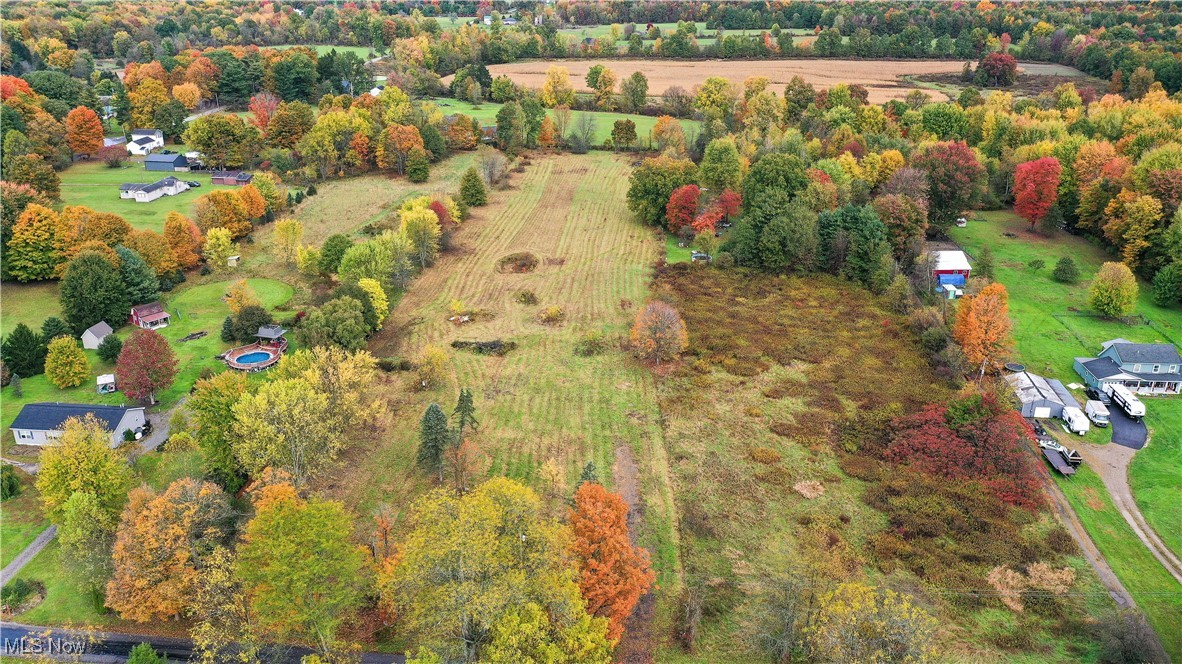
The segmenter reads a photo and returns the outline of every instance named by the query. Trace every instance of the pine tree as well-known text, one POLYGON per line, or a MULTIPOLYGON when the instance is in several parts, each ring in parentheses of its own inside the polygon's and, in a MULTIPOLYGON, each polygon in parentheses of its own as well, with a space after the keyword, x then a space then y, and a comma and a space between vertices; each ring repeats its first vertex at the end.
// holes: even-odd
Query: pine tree
POLYGON ((588 461, 581 473, 578 484, 580 486, 583 484, 588 482, 599 483, 598 471, 596 465, 593 461, 588 461))
POLYGON ((414 149, 409 154, 406 167, 406 174, 410 182, 417 183, 422 183, 428 181, 430 174, 429 159, 426 151, 422 149, 414 149))
POLYGON ((157 299, 160 293, 160 283, 155 272, 143 259, 138 253, 120 244, 115 250, 121 261, 119 272, 129 302, 136 304, 151 302, 157 299))
POLYGON ((484 206, 487 202, 487 192, 483 181, 480 175, 474 167, 470 167, 464 174, 461 182, 460 197, 466 205, 473 207, 484 206))
POLYGON ((227 316, 224 321, 221 332, 221 340, 228 343, 235 341, 235 333, 234 322, 232 316, 227 316))
POLYGON ((442 482, 444 465, 444 453, 452 441, 452 433, 448 425, 448 420, 442 409, 438 404, 432 403, 426 410, 420 422, 420 444, 418 452, 418 463, 429 470, 438 473, 440 482, 442 482))
POLYGON ((985 245, 977 259, 976 270, 977 275, 990 281, 994 281, 994 259, 992 250, 989 245, 985 245))
POLYGON ((3 341, 0 345, 0 356, 13 373, 27 377, 43 373, 47 350, 47 340, 34 332, 24 323, 18 323, 8 335, 4 337, 3 341))
POLYGON ((1073 259, 1065 256, 1059 259, 1052 273, 1052 278, 1056 281, 1062 283, 1075 283, 1079 278, 1079 271, 1073 259))
POLYGON ((9 384, 12 391, 12 395, 17 398, 23 397, 24 393, 19 374, 13 373, 9 384))
POLYGON ((475 410, 472 393, 466 388, 461 388, 456 408, 453 412, 453 416, 457 421, 457 439, 462 441, 464 432, 466 428, 477 429, 479 424, 475 417, 475 410))
POLYGON ((43 321, 41 328, 42 337, 47 343, 53 339, 60 336, 72 336, 73 332, 65 322, 60 317, 52 316, 43 321))

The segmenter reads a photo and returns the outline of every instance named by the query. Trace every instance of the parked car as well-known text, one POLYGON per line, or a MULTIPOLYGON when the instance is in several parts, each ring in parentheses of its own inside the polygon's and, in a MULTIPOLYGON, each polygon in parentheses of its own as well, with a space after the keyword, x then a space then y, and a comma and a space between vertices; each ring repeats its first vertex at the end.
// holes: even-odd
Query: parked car
POLYGON ((710 255, 702 252, 694 251, 691 256, 691 262, 709 262, 712 260, 710 255))
POLYGON ((1088 387, 1086 390, 1086 395, 1089 400, 1093 400, 1101 402, 1105 406, 1111 405, 1111 397, 1105 391, 1092 387, 1088 387))
POLYGON ((161 150, 160 149, 159 154, 169 155, 176 154, 176 152, 171 150, 161 150))
POLYGON ((201 187, 201 183, 197 181, 185 181, 185 184, 192 188, 197 188, 201 187))

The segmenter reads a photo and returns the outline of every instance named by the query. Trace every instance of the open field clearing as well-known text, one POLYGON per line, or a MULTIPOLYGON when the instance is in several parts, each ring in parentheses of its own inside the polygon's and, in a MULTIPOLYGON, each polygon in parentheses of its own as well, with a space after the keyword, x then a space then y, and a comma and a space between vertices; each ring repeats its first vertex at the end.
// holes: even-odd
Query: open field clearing
MULTIPOLYGON (((121 168, 110 169, 100 161, 78 162, 61 173, 61 197, 64 205, 82 205, 98 211, 110 212, 122 216, 135 228, 162 232, 168 211, 177 211, 193 219, 193 204, 199 196, 215 189, 230 189, 230 186, 212 185, 209 171, 175 172, 146 171, 141 159, 127 161, 121 168), (151 183, 171 175, 181 180, 201 182, 201 187, 190 189, 174 196, 167 196, 145 203, 120 198, 119 185, 126 183, 151 183)), ((184 147, 168 146, 173 150, 183 152, 184 147)))
MULTIPOLYGON (((691 657, 672 645, 660 653, 660 662, 760 661, 750 646, 764 582, 789 570, 802 579, 818 573, 828 582, 860 579, 912 593, 942 622, 940 661, 1074 661, 1090 646, 1077 635, 1064 635, 1048 622, 1025 624, 995 602, 961 601, 943 591, 964 588, 949 575, 983 585, 984 573, 972 561, 1010 555, 966 532, 948 531, 942 562, 918 579, 901 560, 923 558, 919 537, 897 561, 881 543, 885 532, 902 532, 907 528, 870 505, 865 497, 879 482, 847 476, 842 432, 851 417, 893 405, 908 413, 925 403, 944 400, 952 394, 932 372, 901 318, 881 310, 874 296, 831 278, 790 278, 680 264, 659 271, 654 294, 675 304, 684 316, 690 336, 690 356, 657 384, 679 517, 682 564, 687 591, 696 593, 704 606, 697 653, 691 657), (1036 658, 1022 660, 1004 643, 1020 634, 1041 644, 1036 658), (953 552, 979 550, 983 558, 953 552)), ((1050 515, 1012 511, 1010 532, 1024 541, 1034 541, 1054 526, 1050 515)), ((1069 555, 1063 561, 1077 570, 1079 592, 1100 591, 1098 581, 1082 559, 1069 555)), ((678 589, 662 586, 666 621, 678 610, 678 589)), ((1067 610, 1082 613, 1087 599, 1080 599, 1067 610)))
POLYGON ((313 49, 319 57, 327 54, 334 50, 339 54, 352 53, 356 55, 364 60, 368 60, 376 56, 372 47, 360 46, 341 46, 337 45, 313 44, 296 45, 292 44, 287 44, 268 47, 281 50, 292 48, 296 46, 300 46, 313 49))
MULTIPOLYGON (((489 69, 491 76, 507 75, 516 83, 528 88, 541 89, 549 66, 555 65, 568 68, 576 91, 591 92, 583 80, 592 65, 602 64, 613 70, 621 80, 639 70, 648 77, 650 94, 659 95, 672 86, 680 86, 687 90, 713 76, 723 76, 739 85, 750 76, 766 76, 770 81, 770 88, 780 93, 793 76, 800 76, 818 88, 830 88, 839 83, 858 83, 869 89, 869 103, 880 104, 892 99, 902 99, 911 88, 899 77, 932 74, 960 73, 964 62, 948 60, 841 60, 817 59, 742 61, 738 60, 707 60, 703 61, 618 59, 602 60, 583 60, 535 61, 491 65, 489 69)), ((1075 70, 1060 65, 1028 63, 1021 65, 1027 75, 1068 75, 1075 70)), ((947 97, 933 90, 938 102, 947 97)))
MULTIPOLYGON (((462 152, 432 166, 430 181, 419 184, 412 183, 404 177, 396 177, 386 174, 372 174, 317 183, 317 195, 305 199, 291 214, 304 224, 304 243, 319 245, 329 236, 337 233, 352 234, 367 224, 379 221, 396 212, 402 201, 408 198, 433 193, 454 193, 464 172, 475 162, 474 152, 462 152)), ((270 234, 266 226, 255 231, 270 234)))
POLYGON ((50 525, 48 521, 41 513, 40 497, 34 485, 34 477, 18 470, 21 486, 21 492, 19 496, 6 500, 0 513, 0 567, 6 566, 46 528, 50 525))
POLYGON ((0 334, 8 334, 18 324, 23 322, 32 329, 37 330, 44 319, 50 316, 60 315, 61 311, 58 292, 58 282, 53 281, 22 284, 15 282, 5 282, 0 290, 0 334))
POLYGON ((640 539, 652 550, 662 583, 672 583, 677 575, 671 504, 652 377, 641 366, 627 359, 614 342, 601 356, 576 357, 574 346, 581 334, 597 329, 613 339, 625 335, 636 308, 646 299, 651 264, 660 254, 660 241, 632 221, 624 206, 627 162, 609 154, 595 153, 589 156, 542 157, 512 176, 510 191, 494 193, 489 207, 477 208, 455 235, 456 247, 413 282, 370 347, 376 355, 414 357, 429 343, 446 347, 454 374, 445 386, 426 392, 409 392, 415 379, 407 375, 391 406, 395 411, 388 435, 371 448, 350 451, 338 475, 326 481, 326 489, 364 514, 383 501, 402 507, 426 484, 421 471, 413 468, 419 419, 428 403, 437 402, 450 412, 461 386, 473 390, 481 430, 472 439, 478 449, 476 478, 502 475, 524 480, 548 497, 555 514, 562 513, 582 466, 593 460, 608 487, 626 480, 637 481, 646 512, 640 539), (450 349, 452 340, 496 341, 515 341, 517 348, 501 358, 450 349), (518 252, 532 252, 540 262, 533 273, 502 273, 496 268, 501 257, 518 252), (628 447, 639 462, 638 478, 617 477, 612 468, 619 448, 628 447), (476 314, 476 321, 459 327, 447 321, 453 299, 476 314), (548 459, 555 463, 565 486, 559 489, 543 480, 538 470, 548 459), (540 309, 561 306, 566 320, 550 326, 536 322, 540 309), (535 305, 518 304, 514 295, 527 288, 539 298, 535 305))

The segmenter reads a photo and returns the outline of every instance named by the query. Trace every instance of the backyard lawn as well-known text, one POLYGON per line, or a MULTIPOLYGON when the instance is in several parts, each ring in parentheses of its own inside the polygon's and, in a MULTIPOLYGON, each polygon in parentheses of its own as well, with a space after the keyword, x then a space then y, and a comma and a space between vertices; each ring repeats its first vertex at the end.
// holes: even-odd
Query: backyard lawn
POLYGON ((0 289, 0 309, 4 313, 0 318, 0 334, 7 334, 20 323, 24 323, 36 332, 40 329, 41 324, 44 319, 51 316, 61 316, 57 280, 24 284, 6 281, 0 289))
POLYGON ((0 510, 0 567, 6 566, 50 524, 41 514, 39 496, 34 485, 33 477, 17 470, 22 488, 20 495, 4 501, 0 510))
MULTIPOLYGON (((194 203, 199 196, 213 189, 228 189, 233 187, 211 184, 209 171, 179 172, 175 173, 146 171, 140 159, 126 161, 121 168, 110 169, 102 161, 78 162, 61 173, 61 197, 64 205, 82 205, 98 211, 115 213, 123 217, 135 228, 162 232, 168 211, 177 211, 192 218, 194 203), (152 202, 142 203, 129 199, 120 199, 119 186, 125 183, 150 183, 169 176, 200 182, 202 187, 190 189, 175 196, 164 196, 152 202)), ((184 146, 168 146, 173 150, 182 151, 184 146)))

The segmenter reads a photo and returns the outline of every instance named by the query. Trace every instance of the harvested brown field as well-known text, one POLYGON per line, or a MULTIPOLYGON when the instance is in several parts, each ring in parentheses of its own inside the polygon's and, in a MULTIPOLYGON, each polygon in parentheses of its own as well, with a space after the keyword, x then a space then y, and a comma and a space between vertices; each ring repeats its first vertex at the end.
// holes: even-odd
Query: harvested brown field
MULTIPOLYGON (((770 80, 772 89, 781 93, 784 85, 797 74, 818 88, 829 88, 839 83, 857 83, 868 87, 870 103, 880 104, 892 99, 902 99, 912 87, 900 77, 958 73, 963 69, 963 62, 946 60, 864 60, 808 59, 747 61, 735 60, 623 60, 574 60, 521 62, 488 66, 492 77, 506 74, 517 84, 530 88, 541 89, 549 66, 556 65, 568 68, 577 91, 592 92, 585 84, 585 76, 592 65, 602 64, 613 70, 621 80, 639 70, 648 77, 650 94, 659 95, 672 86, 680 86, 687 90, 713 76, 723 76, 739 84, 750 76, 765 76, 770 80)), ((1026 74, 1034 76, 1079 76, 1080 72, 1062 65, 1022 62, 1021 67, 1026 74)), ((935 101, 948 99, 941 92, 928 90, 935 101)))

